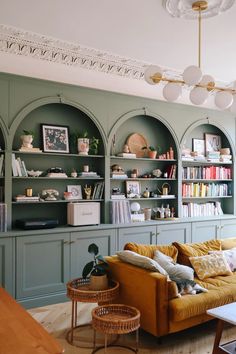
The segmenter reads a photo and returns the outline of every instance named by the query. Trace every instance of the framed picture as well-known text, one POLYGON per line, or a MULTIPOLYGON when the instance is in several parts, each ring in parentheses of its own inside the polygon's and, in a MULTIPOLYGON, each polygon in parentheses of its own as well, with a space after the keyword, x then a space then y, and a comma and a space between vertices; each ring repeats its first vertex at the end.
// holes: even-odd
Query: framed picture
POLYGON ((71 199, 82 199, 82 192, 81 185, 68 185, 67 187, 67 191, 71 193, 71 199))
POLYGON ((140 195, 141 192, 140 187, 140 182, 138 181, 126 181, 126 193, 127 197, 134 197, 138 195, 140 195))
POLYGON ((213 134, 205 133, 205 146, 206 152, 208 152, 219 151, 221 147, 221 137, 222 136, 213 134))
POLYGON ((198 153, 198 155, 203 155, 204 157, 205 153, 205 140, 203 139, 198 139, 194 138, 192 139, 193 145, 193 151, 198 153))
POLYGON ((42 135, 43 143, 43 151, 46 152, 52 152, 69 153, 69 128, 66 126, 53 125, 41 124, 42 135))

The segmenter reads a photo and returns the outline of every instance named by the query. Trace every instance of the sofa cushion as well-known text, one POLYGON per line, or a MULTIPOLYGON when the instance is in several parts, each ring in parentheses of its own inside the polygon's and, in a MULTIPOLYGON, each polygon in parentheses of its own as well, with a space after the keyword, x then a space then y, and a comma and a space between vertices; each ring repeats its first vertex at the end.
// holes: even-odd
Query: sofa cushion
POLYGON ((221 239, 221 246, 222 250, 227 250, 233 248, 235 248, 236 246, 236 238, 228 238, 226 239, 221 239))
POLYGON ((130 250, 126 250, 122 251, 117 251, 116 253, 119 259, 123 261, 124 262, 132 264, 137 266, 143 268, 156 272, 158 272, 164 275, 168 276, 168 273, 154 260, 148 257, 143 256, 135 252, 129 251, 130 250))
POLYGON ((205 288, 209 290, 207 293, 201 293, 194 296, 190 295, 186 295, 180 298, 176 298, 169 301, 169 314, 170 320, 176 322, 191 318, 195 316, 201 315, 206 313, 206 310, 236 301, 236 274, 229 276, 221 276, 213 278, 208 278, 203 281, 200 281, 196 278, 195 281, 205 288))
POLYGON ((227 261, 223 254, 224 253, 212 253, 212 254, 196 257, 190 257, 189 259, 199 279, 201 280, 219 275, 232 275, 232 273, 229 266, 227 261))
POLYGON ((223 254, 226 259, 231 271, 236 271, 236 247, 227 250, 217 251, 209 251, 209 254, 215 253, 219 253, 223 254))
POLYGON ((174 245, 147 245, 134 243, 130 242, 131 243, 126 243, 124 247, 124 250, 127 250, 135 252, 139 254, 147 257, 152 258, 154 257, 154 251, 157 250, 158 250, 174 259, 174 261, 177 261, 178 250, 177 249, 174 245))
POLYGON ((172 243, 178 250, 178 257, 177 259, 178 263, 183 264, 188 266, 192 266, 189 260, 189 257, 195 257, 200 256, 207 255, 210 250, 221 250, 221 240, 211 240, 204 242, 200 243, 196 243, 188 244, 190 243, 183 244, 176 242, 172 243))
POLYGON ((183 279, 193 280, 194 276, 194 272, 192 268, 187 266, 175 263, 172 258, 164 254, 158 250, 157 249, 154 253, 154 257, 153 259, 167 272, 170 277, 170 278, 174 278, 183 279))

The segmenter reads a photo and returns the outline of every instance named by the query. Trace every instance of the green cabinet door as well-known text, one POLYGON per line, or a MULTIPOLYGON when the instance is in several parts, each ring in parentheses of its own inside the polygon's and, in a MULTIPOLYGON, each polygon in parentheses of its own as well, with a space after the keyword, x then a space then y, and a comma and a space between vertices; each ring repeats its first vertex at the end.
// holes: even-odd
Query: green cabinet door
MULTIPOLYGON (((45 295, 50 295, 60 292, 65 292, 66 287, 66 283, 69 279, 69 267, 70 245, 69 233, 59 233, 57 234, 44 234, 31 236, 17 237, 16 242, 16 299, 22 299, 32 297, 41 297, 45 295)), ((37 302, 38 307, 40 302, 37 302)))
POLYGON ((103 256, 111 255, 115 253, 115 241, 116 233, 115 229, 104 229, 104 230, 72 232, 71 235, 71 280, 76 278, 81 277, 83 268, 87 263, 93 260, 93 256, 88 253, 88 248, 90 244, 95 243, 99 248, 99 254, 103 256))
POLYGON ((191 241, 191 227, 190 223, 175 223, 171 224, 166 224, 158 225, 157 228, 157 244, 163 244, 161 245, 170 244, 176 241, 182 243, 186 243, 191 241))
POLYGON ((193 222, 192 225, 192 241, 193 243, 198 242, 204 242, 208 240, 215 239, 219 238, 220 232, 220 221, 216 220, 212 220, 210 221, 193 222))
POLYGON ((118 250, 123 250, 125 244, 129 242, 133 242, 141 244, 156 244, 156 226, 155 226, 149 225, 151 226, 143 226, 124 228, 120 228, 118 231, 118 243, 117 241, 118 250))
POLYGON ((220 238, 236 238, 236 218, 232 219, 224 220, 223 219, 221 220, 220 233, 220 238))
POLYGON ((14 238, 9 237, 7 238, 0 238, 0 286, 4 287, 6 290, 14 296, 14 282, 13 280, 14 276, 13 272, 14 268, 14 263, 13 246, 14 238))

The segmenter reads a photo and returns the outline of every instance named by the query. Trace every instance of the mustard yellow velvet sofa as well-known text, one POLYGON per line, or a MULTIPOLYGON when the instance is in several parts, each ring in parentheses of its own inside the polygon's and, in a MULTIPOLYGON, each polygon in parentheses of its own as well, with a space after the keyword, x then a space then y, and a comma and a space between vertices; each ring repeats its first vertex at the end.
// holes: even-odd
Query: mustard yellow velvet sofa
MULTIPOLYGON (((110 277, 120 282, 120 293, 117 302, 137 307, 141 313, 141 328, 155 336, 160 337, 172 333, 180 331, 207 321, 213 319, 206 314, 206 310, 212 308, 236 301, 236 272, 231 275, 211 277, 201 281, 197 278, 194 280, 209 291, 195 295, 185 295, 179 298, 173 298, 171 294, 174 286, 177 287, 174 282, 168 281, 167 277, 157 272, 152 272, 130 264, 123 262, 116 256, 105 257, 109 264, 110 277)), ((170 256, 180 264, 183 260, 183 255, 188 262, 188 249, 182 252, 182 246, 193 246, 190 253, 194 250, 195 255, 202 255, 207 254, 208 249, 213 250, 228 249, 236 246, 236 239, 227 239, 223 240, 214 240, 201 244, 189 244, 183 245, 176 243, 167 246, 149 245, 140 245, 133 243, 129 243, 124 248, 152 258, 156 248, 170 256)))

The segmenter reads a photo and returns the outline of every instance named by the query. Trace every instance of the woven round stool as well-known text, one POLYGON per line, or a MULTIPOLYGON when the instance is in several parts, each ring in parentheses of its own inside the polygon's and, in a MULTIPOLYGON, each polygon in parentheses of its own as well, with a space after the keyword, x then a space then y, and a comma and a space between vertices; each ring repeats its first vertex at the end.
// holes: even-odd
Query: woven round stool
POLYGON ((108 305, 99 306, 92 310, 92 325, 94 329, 94 348, 92 354, 97 352, 99 350, 104 348, 107 354, 107 347, 120 347, 125 348, 132 351, 136 353, 138 352, 138 348, 139 336, 138 330, 140 326, 140 314, 139 310, 133 307, 121 304, 112 304, 108 305), (134 331, 136 331, 136 344, 135 348, 127 346, 115 344, 107 344, 107 335, 112 334, 120 335, 121 334, 126 334, 134 331), (100 332, 105 334, 105 346, 96 347, 96 331, 100 332))
POLYGON ((90 324, 77 325, 77 302, 96 303, 100 305, 111 303, 119 294, 119 283, 113 280, 109 280, 108 289, 102 290, 91 290, 89 286, 90 284, 90 280, 86 278, 77 278, 67 283, 67 296, 71 299, 72 303, 72 308, 71 329, 67 333, 66 338, 69 343, 78 347, 92 348, 91 345, 83 345, 77 341, 74 341, 74 330, 83 327, 90 325, 90 324))

